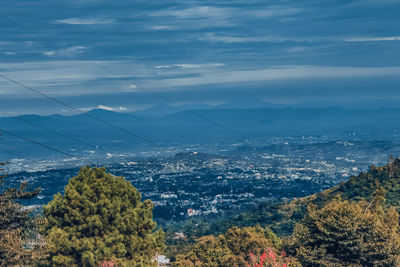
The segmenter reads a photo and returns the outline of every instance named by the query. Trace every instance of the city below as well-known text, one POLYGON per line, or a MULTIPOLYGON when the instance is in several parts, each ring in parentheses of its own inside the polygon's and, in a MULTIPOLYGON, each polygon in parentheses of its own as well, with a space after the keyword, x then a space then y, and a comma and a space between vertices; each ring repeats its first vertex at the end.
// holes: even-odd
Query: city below
MULTIPOLYGON (((132 183, 142 194, 142 199, 151 199, 154 205, 154 219, 179 221, 192 216, 208 215, 219 216, 238 212, 262 202, 282 202, 310 195, 331 187, 363 171, 367 171, 370 165, 385 165, 390 155, 399 155, 400 145, 391 142, 377 141, 324 141, 316 138, 300 139, 290 141, 286 139, 280 143, 263 146, 236 145, 231 149, 221 149, 214 153, 208 153, 195 151, 179 152, 172 156, 154 156, 133 160, 124 159, 123 162, 106 164, 107 171, 118 176, 122 176, 132 183)), ((48 203, 57 192, 62 192, 69 179, 77 174, 79 168, 62 168, 31 172, 17 172, 9 175, 9 181, 16 184, 26 180, 32 188, 41 187, 43 192, 35 198, 29 201, 28 205, 40 205, 48 203)))

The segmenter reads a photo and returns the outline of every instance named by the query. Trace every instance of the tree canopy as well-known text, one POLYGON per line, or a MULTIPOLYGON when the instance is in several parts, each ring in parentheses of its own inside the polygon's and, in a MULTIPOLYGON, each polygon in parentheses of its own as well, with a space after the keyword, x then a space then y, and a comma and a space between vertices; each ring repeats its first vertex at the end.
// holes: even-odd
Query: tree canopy
MULTIPOLYGON (((193 249, 185 255, 178 255, 176 265, 184 267, 210 266, 235 267, 244 266, 251 261, 250 254, 260 255, 268 249, 279 253, 281 249, 281 241, 272 231, 267 228, 257 227, 248 227, 242 228, 234 227, 230 229, 224 234, 217 237, 213 236, 208 236, 201 238, 193 249)), ((289 266, 299 266, 294 258, 289 266)))
POLYGON ((381 196, 379 191, 375 196, 375 201, 367 202, 351 202, 338 199, 332 201, 319 210, 316 205, 309 205, 307 213, 302 222, 296 225, 291 245, 290 251, 295 255, 304 266, 398 266, 400 263, 400 246, 399 223, 399 216, 394 207, 384 210, 380 204, 381 196))
POLYGON ((44 213, 48 221, 46 232, 50 250, 50 261, 53 266, 97 266, 100 261, 113 258, 118 261, 119 266, 150 266, 152 258, 164 248, 163 234, 161 230, 155 231, 156 224, 153 220, 152 215, 153 204, 148 200, 141 202, 141 195, 132 185, 122 177, 116 177, 106 172, 105 168, 95 168, 85 167, 80 170, 78 176, 71 178, 63 195, 57 194, 51 202, 44 207, 44 213))

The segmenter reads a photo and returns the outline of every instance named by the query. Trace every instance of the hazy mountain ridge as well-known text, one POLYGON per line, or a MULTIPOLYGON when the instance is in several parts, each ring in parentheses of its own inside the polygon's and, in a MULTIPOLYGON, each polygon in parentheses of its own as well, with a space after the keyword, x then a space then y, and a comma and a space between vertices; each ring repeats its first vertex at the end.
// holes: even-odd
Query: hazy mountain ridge
MULTIPOLYGON (((46 127, 61 129, 88 128, 94 125, 102 125, 102 122, 94 120, 88 116, 97 118, 104 121, 119 125, 126 125, 133 128, 150 123, 158 123, 161 125, 175 124, 178 122, 184 124, 208 124, 212 121, 232 124, 236 121, 243 123, 256 124, 262 122, 271 122, 283 124, 290 122, 306 123, 312 120, 335 124, 340 127, 349 124, 362 125, 360 124, 371 125, 386 123, 396 124, 396 120, 400 117, 400 109, 378 108, 380 109, 348 109, 337 107, 315 108, 297 108, 290 107, 286 108, 237 108, 215 109, 192 109, 176 112, 158 117, 148 117, 134 113, 122 113, 100 109, 94 109, 88 112, 87 115, 82 114, 70 116, 56 115, 43 116, 35 115, 28 115, 16 116, 18 118, 36 123, 46 127), (203 118, 196 117, 197 114, 203 118)), ((31 129, 33 126, 9 117, 0 117, 0 123, 4 129, 13 130, 31 129)))
POLYGON ((46 116, 30 115, 24 115, 16 118, 6 117, 0 117, 1 130, 4 130, 2 141, 3 147, 8 149, 20 147, 17 151, 21 153, 32 151, 32 145, 15 137, 8 135, 7 131, 65 150, 74 149, 82 150, 88 147, 61 136, 53 131, 61 133, 88 143, 93 146, 105 146, 115 152, 120 152, 128 149, 136 151, 137 145, 152 147, 157 143, 167 146, 183 146, 187 144, 203 144, 213 142, 235 142, 252 141, 277 136, 295 137, 308 136, 321 136, 325 135, 342 136, 351 134, 353 138, 360 138, 366 140, 386 140, 393 141, 400 129, 400 109, 348 109, 336 107, 321 108, 244 108, 187 110, 158 117, 148 117, 131 113, 121 113, 99 109, 94 109, 85 114, 69 116, 55 115, 46 116), (40 127, 27 123, 27 121, 40 126, 40 127), (143 139, 151 141, 146 143, 143 139))

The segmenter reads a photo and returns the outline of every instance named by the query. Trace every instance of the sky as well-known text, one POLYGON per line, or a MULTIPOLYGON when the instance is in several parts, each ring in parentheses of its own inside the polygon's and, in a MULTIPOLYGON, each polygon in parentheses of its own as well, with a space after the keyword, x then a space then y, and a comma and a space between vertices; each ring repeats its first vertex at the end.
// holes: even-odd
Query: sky
POLYGON ((189 104, 217 105, 236 99, 246 101, 259 100, 280 104, 293 104, 305 102, 325 102, 337 105, 352 102, 390 101, 400 104, 400 4, 398 0, 317 1, 275 0, 198 1, 188 0, 177 1, 169 0, 37 0, 3 0, 0 12, 0 93, 0 111, 15 114, 71 114, 71 110, 23 87, 22 84, 83 111, 98 107, 115 111, 132 112, 160 104, 178 105, 189 104))

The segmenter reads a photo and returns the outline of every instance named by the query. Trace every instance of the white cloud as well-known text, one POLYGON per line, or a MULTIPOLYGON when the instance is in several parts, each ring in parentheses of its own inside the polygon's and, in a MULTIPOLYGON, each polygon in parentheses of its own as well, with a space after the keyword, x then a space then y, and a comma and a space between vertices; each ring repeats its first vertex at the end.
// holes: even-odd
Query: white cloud
POLYGON ((210 63, 208 64, 176 64, 173 66, 179 67, 185 69, 196 69, 201 68, 218 67, 225 66, 225 64, 221 63, 210 63))
MULTIPOLYGON (((72 95, 85 92, 89 94, 104 93, 110 93, 109 84, 105 84, 104 79, 109 79, 111 84, 119 81, 117 79, 128 76, 127 69, 132 69, 132 65, 127 66, 118 61, 80 61, 65 60, 61 61, 52 61, 17 63, 10 65, 6 63, 0 63, 0 69, 4 69, 3 74, 15 80, 23 83, 29 86, 36 87, 43 92, 55 95, 72 95), (114 75, 111 73, 106 73, 100 68, 106 68, 121 75, 114 75), (95 83, 100 80, 104 80, 102 82, 95 83)), ((14 86, 4 79, 0 79, 0 94, 26 94, 26 90, 18 86, 14 86)))
POLYGON ((160 87, 166 87, 171 88, 178 87, 195 86, 211 84, 224 84, 248 82, 257 82, 280 81, 285 82, 290 80, 305 79, 315 79, 367 77, 373 77, 396 76, 400 75, 400 67, 353 67, 337 66, 333 67, 325 66, 289 66, 287 67, 253 70, 229 71, 213 72, 203 73, 197 77, 189 77, 164 79, 157 81, 149 82, 148 86, 155 88, 160 87))
POLYGON ((222 36, 216 36, 216 35, 212 33, 208 33, 203 37, 199 37, 198 40, 201 40, 213 42, 235 43, 240 43, 255 42, 264 41, 265 39, 266 38, 258 37, 242 37, 222 36))
POLYGON ((45 54, 43 55, 49 56, 53 56, 57 53, 53 51, 45 51, 41 53, 45 54))
POLYGON ((297 8, 289 8, 285 6, 271 6, 269 7, 264 9, 263 7, 262 9, 243 11, 249 16, 254 16, 262 18, 279 17, 284 17, 297 14, 302 12, 304 10, 297 8))
POLYGON ((285 17, 285 16, 297 14, 304 10, 297 8, 293 8, 286 6, 271 6, 265 7, 261 9, 247 9, 231 7, 203 6, 195 6, 191 7, 182 9, 168 9, 155 12, 150 15, 154 16, 163 17, 174 17, 184 19, 197 19, 201 18, 216 19, 236 19, 246 17, 271 18, 269 17, 285 17))
POLYGON ((151 29, 154 30, 173 30, 176 28, 172 26, 162 25, 155 25, 157 26, 152 26, 151 29))
POLYGON ((125 111, 128 109, 126 108, 121 106, 117 107, 111 107, 103 105, 96 106, 98 107, 96 108, 101 109, 109 111, 125 111))
MULTIPOLYGON (((90 111, 94 109, 100 109, 110 111, 119 112, 123 111, 127 111, 127 108, 121 106, 117 107, 111 107, 103 105, 99 105, 95 107, 89 107, 79 108, 77 109, 83 112, 87 112, 90 111)), ((69 110, 61 110, 64 112, 69 112, 69 110)))
POLYGON ((221 36, 214 33, 205 33, 204 35, 197 37, 197 40, 213 42, 214 43, 218 42, 229 43, 240 43, 263 42, 277 43, 288 42, 307 43, 322 42, 335 42, 339 41, 346 42, 368 42, 391 41, 400 41, 400 36, 376 37, 353 37, 349 38, 335 37, 293 37, 271 36, 221 36))
POLYGON ((400 41, 400 36, 391 36, 387 37, 357 37, 344 39, 345 42, 371 42, 388 41, 400 41))
POLYGON ((126 93, 130 93, 139 91, 136 89, 138 89, 137 85, 132 83, 133 84, 125 85, 120 86, 122 87, 122 91, 126 93))
POLYGON ((174 66, 172 65, 159 65, 154 68, 161 69, 166 69, 171 68, 174 66))
POLYGON ((61 49, 57 51, 46 51, 42 52, 44 55, 49 56, 75 56, 76 54, 80 54, 84 52, 87 48, 88 47, 80 46, 75 46, 64 49, 61 49))
MULTIPOLYGON (((186 8, 170 8, 154 12, 148 15, 153 17, 162 18, 162 21, 168 20, 169 24, 173 25, 173 29, 194 29, 214 27, 221 28, 242 25, 244 20, 257 21, 274 19, 281 22, 281 21, 294 20, 296 14, 303 12, 303 9, 291 7, 286 5, 284 6, 271 5, 260 8, 245 8, 202 5, 204 6, 193 6, 186 8)), ((168 29, 161 26, 157 29, 168 29)))
POLYGON ((182 64, 164 65, 160 65, 155 67, 155 68, 160 69, 169 69, 174 68, 191 69, 195 69, 208 68, 225 66, 225 64, 223 63, 206 63, 204 64, 182 64))
POLYGON ((99 18, 70 18, 66 19, 56 20, 56 23, 66 24, 77 25, 86 25, 105 24, 111 24, 115 22, 115 21, 111 19, 99 18))
POLYGON ((279 43, 287 41, 300 42, 306 41, 309 42, 313 40, 307 39, 308 40, 303 40, 292 38, 287 38, 276 36, 224 36, 220 36, 216 35, 213 33, 206 33, 206 34, 197 38, 199 40, 203 41, 207 41, 215 43, 215 42, 232 43, 240 43, 261 42, 266 42, 279 43))
POLYGON ((155 12, 150 15, 155 16, 165 16, 181 18, 186 19, 211 18, 226 18, 230 16, 230 14, 236 9, 230 8, 225 8, 210 6, 199 6, 195 7, 192 7, 184 9, 169 9, 155 12))

